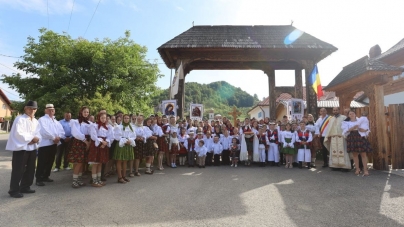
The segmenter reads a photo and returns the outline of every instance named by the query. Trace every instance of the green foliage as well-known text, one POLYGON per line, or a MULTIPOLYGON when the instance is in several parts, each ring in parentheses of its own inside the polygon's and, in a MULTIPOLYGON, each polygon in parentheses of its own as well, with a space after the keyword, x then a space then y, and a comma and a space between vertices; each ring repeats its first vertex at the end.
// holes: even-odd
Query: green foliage
POLYGON ((83 103, 99 109, 103 108, 113 110, 118 109, 130 112, 141 111, 146 113, 153 112, 150 104, 152 96, 156 95, 159 91, 155 83, 160 76, 157 64, 150 64, 146 59, 147 48, 139 45, 130 39, 130 33, 126 32, 124 37, 113 40, 108 39, 91 41, 83 39, 72 39, 68 34, 60 34, 40 28, 40 35, 38 41, 28 36, 28 42, 24 49, 25 53, 22 61, 14 63, 15 67, 25 72, 28 76, 24 78, 21 74, 3 75, 2 82, 7 83, 12 88, 18 91, 24 100, 36 100, 41 109, 48 103, 53 103, 58 109, 59 116, 66 110, 78 110, 83 103))
MULTIPOLYGON (((224 81, 220 81, 207 84, 200 84, 195 82, 191 82, 185 83, 185 106, 188 108, 190 103, 198 103, 203 104, 205 108, 204 117, 208 118, 208 111, 213 107, 215 114, 221 114, 222 116, 226 116, 231 119, 230 113, 232 109, 235 105, 242 114, 239 118, 241 119, 247 117, 247 111, 250 110, 253 105, 259 101, 257 97, 254 97, 239 88, 237 88, 228 83, 224 81)), ((153 98, 153 105, 156 106, 160 104, 162 100, 168 99, 169 93, 169 89, 165 89, 158 95, 153 98)), ((186 113, 190 113, 187 108, 186 113)))

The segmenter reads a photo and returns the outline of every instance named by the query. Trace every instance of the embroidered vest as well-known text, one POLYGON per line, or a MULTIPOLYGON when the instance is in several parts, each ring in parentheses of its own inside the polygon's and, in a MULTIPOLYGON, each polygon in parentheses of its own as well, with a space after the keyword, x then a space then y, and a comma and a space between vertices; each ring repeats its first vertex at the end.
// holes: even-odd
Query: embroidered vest
POLYGON ((279 143, 278 136, 278 131, 276 128, 272 133, 269 129, 267 132, 267 135, 270 143, 274 143, 278 144, 279 143), (275 139, 271 139, 272 135, 274 138, 275 139))
POLYGON ((188 151, 190 151, 192 147, 192 151, 194 151, 195 145, 195 140, 197 139, 192 139, 188 138, 188 151))
MULTIPOLYGON (((304 132, 300 130, 298 130, 297 133, 300 141, 307 141, 309 138, 310 132, 309 130, 305 130, 304 132), (304 136, 305 138, 302 137, 304 136)), ((304 145, 303 145, 299 143, 298 144, 300 148, 304 148, 304 145)), ((307 145, 306 143, 306 148, 307 148, 311 145, 310 141, 307 145)))

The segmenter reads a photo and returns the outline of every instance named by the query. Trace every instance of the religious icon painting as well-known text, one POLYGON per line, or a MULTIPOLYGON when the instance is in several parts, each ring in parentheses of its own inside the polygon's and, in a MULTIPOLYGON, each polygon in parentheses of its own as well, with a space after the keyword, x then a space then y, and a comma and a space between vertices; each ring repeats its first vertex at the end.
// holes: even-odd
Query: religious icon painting
POLYGON ((162 103, 162 113, 167 116, 177 116, 177 100, 163 100, 162 103))
POLYGON ((291 99, 289 103, 290 107, 291 117, 294 121, 294 119, 301 120, 303 118, 304 112, 304 103, 302 99, 291 99))
POLYGON ((197 120, 201 121, 203 117, 203 104, 190 104, 190 118, 193 120, 197 120))

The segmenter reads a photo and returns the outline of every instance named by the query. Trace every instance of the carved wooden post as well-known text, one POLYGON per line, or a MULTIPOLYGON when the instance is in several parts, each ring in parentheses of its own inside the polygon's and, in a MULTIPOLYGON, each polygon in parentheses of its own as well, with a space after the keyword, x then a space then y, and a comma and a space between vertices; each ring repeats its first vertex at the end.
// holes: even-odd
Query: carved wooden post
POLYGON ((344 110, 346 109, 350 109, 350 105, 353 98, 353 95, 350 93, 338 93, 339 103, 340 110, 340 114, 344 114, 344 110))
POLYGON ((370 131, 371 131, 369 140, 372 146, 373 150, 373 168, 379 170, 389 170, 388 161, 388 150, 389 148, 386 121, 386 117, 384 111, 384 90, 383 85, 376 85, 372 84, 365 87, 364 90, 365 94, 369 97, 369 113, 370 131))
POLYGON ((302 75, 302 69, 299 67, 295 69, 295 97, 299 99, 303 99, 303 92, 302 75))
POLYGON ((270 119, 276 119, 276 102, 275 87, 276 87, 275 80, 275 70, 269 67, 267 67, 264 69, 264 73, 267 74, 268 78, 269 96, 269 114, 270 119))
MULTIPOLYGON (((183 79, 179 79, 179 84, 178 93, 173 98, 177 100, 178 109, 177 110, 177 115, 181 118, 185 117, 184 116, 185 100, 185 77, 187 73, 185 69, 189 61, 187 60, 182 60, 182 64, 184 73, 184 77, 183 79)), ((181 60, 177 60, 176 65, 176 66, 177 71, 181 63, 181 60)))
POLYGON ((309 63, 304 66, 305 71, 306 87, 306 100, 307 112, 308 114, 312 114, 316 120, 318 118, 317 101, 317 95, 314 90, 311 84, 309 84, 311 73, 313 69, 314 65, 313 63, 309 63))

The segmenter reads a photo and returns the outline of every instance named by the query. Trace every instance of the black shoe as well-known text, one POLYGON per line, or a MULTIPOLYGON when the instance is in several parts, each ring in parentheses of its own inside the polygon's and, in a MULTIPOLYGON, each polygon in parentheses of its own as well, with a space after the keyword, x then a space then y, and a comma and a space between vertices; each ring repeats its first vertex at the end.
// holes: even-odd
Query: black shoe
POLYGON ((38 186, 45 186, 45 184, 43 182, 39 181, 37 181, 36 184, 38 186))
POLYGON ((298 168, 301 169, 302 169, 302 162, 299 162, 298 164, 298 168))
POLYGON ((45 178, 44 180, 43 178, 43 182, 53 182, 55 181, 49 178, 45 178))
POLYGON ((24 189, 26 190, 21 190, 21 193, 35 193, 35 190, 29 189, 24 189))
POLYGON ((12 196, 10 197, 17 198, 22 198, 24 195, 21 193, 16 193, 9 196, 12 196))

